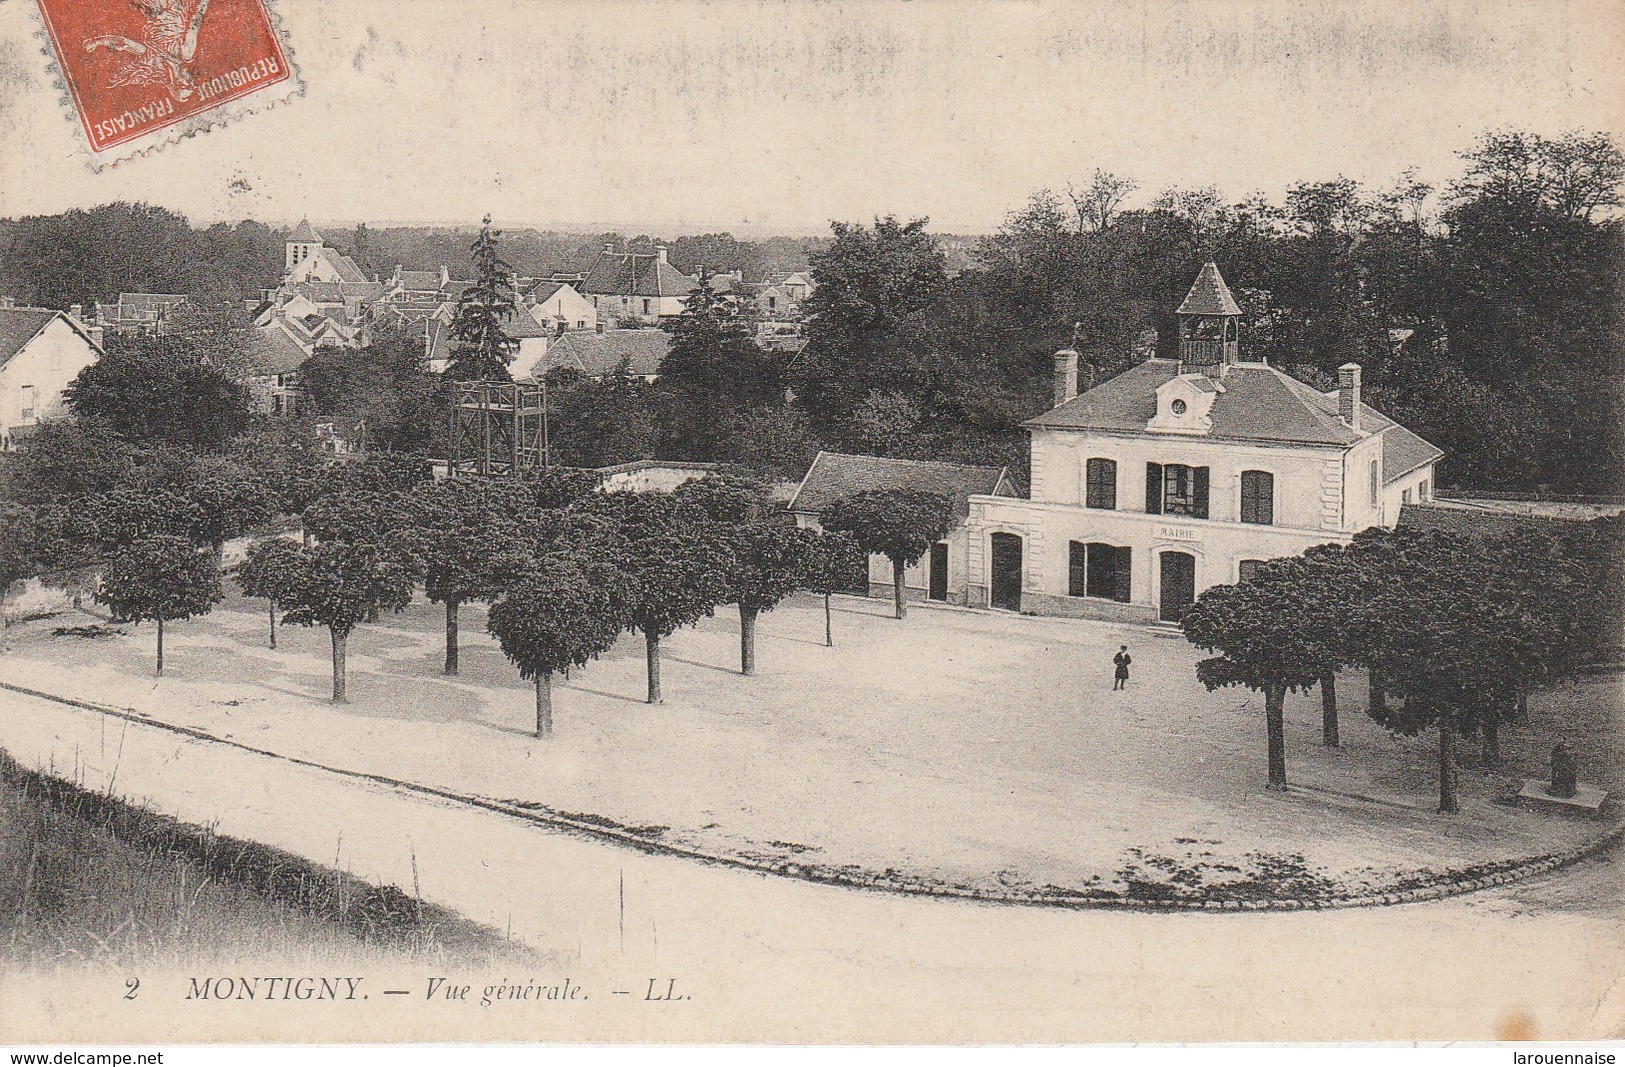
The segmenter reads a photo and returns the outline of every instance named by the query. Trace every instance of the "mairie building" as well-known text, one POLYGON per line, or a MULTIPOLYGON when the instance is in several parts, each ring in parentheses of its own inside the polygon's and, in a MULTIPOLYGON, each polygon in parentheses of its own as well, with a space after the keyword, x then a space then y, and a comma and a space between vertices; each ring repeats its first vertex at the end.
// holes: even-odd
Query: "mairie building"
POLYGON ((1440 450, 1363 402, 1358 364, 1340 367, 1338 388, 1325 394, 1265 363, 1239 360, 1240 311, 1214 263, 1208 263, 1179 309, 1180 359, 1150 359, 1078 395, 1078 353, 1067 349, 1055 355, 1054 407, 1022 424, 1030 434, 1031 482, 1028 498, 973 494, 966 521, 966 603, 1040 614, 1174 622, 1204 588, 1241 581, 1261 560, 1296 555, 1317 544, 1347 541, 1364 528, 1395 525, 1403 504, 1431 500, 1440 450))

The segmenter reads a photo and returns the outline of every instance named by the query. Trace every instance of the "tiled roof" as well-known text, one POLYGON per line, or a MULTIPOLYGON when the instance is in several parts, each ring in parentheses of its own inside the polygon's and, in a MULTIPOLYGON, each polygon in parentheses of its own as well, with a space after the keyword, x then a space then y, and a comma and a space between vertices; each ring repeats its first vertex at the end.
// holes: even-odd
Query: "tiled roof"
POLYGON ((28 308, 0 307, 0 368, 4 366, 27 346, 60 313, 52 310, 28 308))
POLYGON ((534 304, 541 304, 552 298, 557 292, 565 287, 569 283, 546 280, 545 279, 537 282, 528 294, 534 304))
POLYGON ((1397 524, 1400 529, 1438 532, 1463 536, 1487 538, 1505 536, 1519 529, 1546 529, 1561 528, 1562 524, 1589 521, 1590 516, 1574 517, 1521 513, 1517 511, 1431 502, 1403 504, 1397 524))
POLYGON ((968 514, 968 496, 973 494, 1015 496, 1005 468, 962 465, 938 462, 843 454, 820 451, 787 507, 792 511, 816 516, 837 500, 864 491, 892 489, 905 489, 940 493, 952 498, 955 517, 963 520, 968 514))
POLYGON ((166 311, 172 306, 186 301, 187 296, 178 294, 135 293, 119 293, 118 305, 121 310, 121 315, 126 316, 136 313, 149 313, 166 311))
POLYGON ((1179 315, 1223 316, 1241 314, 1215 263, 1209 261, 1202 268, 1191 289, 1177 311, 1179 315))
POLYGON ((695 286, 692 280, 655 254, 602 252, 579 287, 583 294, 651 297, 688 295, 695 286))
POLYGON ((246 356, 246 368, 252 374, 285 374, 295 372, 307 358, 306 352, 279 326, 274 324, 268 328, 257 330, 246 356))
POLYGON ((1438 460, 1444 453, 1401 425, 1395 423, 1382 432, 1383 457, 1382 470, 1384 485, 1389 484, 1427 464, 1438 460))
POLYGON ((308 219, 302 219, 294 231, 287 239, 287 243, 322 243, 324 238, 312 227, 308 219))
POLYGON ((367 279, 364 273, 351 257, 332 251, 332 260, 340 276, 340 281, 346 283, 365 283, 367 279))
MULTIPOLYGON (((1338 419, 1336 396, 1329 398, 1271 367, 1260 364, 1231 365, 1222 380, 1225 390, 1216 397, 1209 412, 1211 439, 1349 445, 1359 438, 1338 419)), ((1156 412, 1156 389, 1179 374, 1179 363, 1169 360, 1153 359, 1137 365, 1052 410, 1024 422, 1027 427, 1143 431, 1156 412)))
POLYGON ((441 284, 441 274, 437 271, 400 270, 400 282, 402 287, 410 291, 421 292, 438 292, 441 284))
POLYGON ((620 329, 601 332, 583 330, 563 333, 550 344, 546 354, 529 372, 537 380, 556 367, 569 367, 592 377, 601 377, 621 372, 622 364, 626 366, 625 373, 635 376, 657 376, 670 344, 670 336, 662 329, 620 329))

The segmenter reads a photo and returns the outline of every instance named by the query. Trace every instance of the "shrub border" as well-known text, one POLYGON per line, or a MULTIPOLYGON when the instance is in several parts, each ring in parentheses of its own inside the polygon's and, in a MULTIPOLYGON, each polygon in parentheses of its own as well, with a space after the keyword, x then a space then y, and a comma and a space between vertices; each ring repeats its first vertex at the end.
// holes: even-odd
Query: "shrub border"
POLYGON ((335 767, 216 736, 196 728, 167 723, 131 709, 80 700, 0 681, 0 689, 92 712, 299 766, 497 813, 594 840, 620 845, 646 854, 690 859, 712 865, 831 886, 1004 905, 1038 906, 1076 910, 1119 910, 1153 912, 1220 912, 1325 910, 1384 906, 1432 901, 1489 889, 1560 869, 1601 853, 1625 840, 1625 822, 1619 822, 1595 839, 1570 849, 1511 861, 1502 869, 1463 880, 1445 870, 1408 889, 1311 900, 1152 900, 1123 897, 1089 897, 1076 892, 990 891, 967 886, 910 880, 896 872, 878 873, 781 860, 768 861, 649 839, 599 816, 563 813, 544 807, 535 808, 361 771, 335 767))

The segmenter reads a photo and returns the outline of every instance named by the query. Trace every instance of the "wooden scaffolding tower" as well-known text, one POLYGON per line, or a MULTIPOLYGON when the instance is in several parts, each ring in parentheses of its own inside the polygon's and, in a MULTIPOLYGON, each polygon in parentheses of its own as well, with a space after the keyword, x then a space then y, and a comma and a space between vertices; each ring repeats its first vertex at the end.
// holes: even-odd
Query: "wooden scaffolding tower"
POLYGON ((533 469, 551 466, 545 388, 542 384, 493 381, 458 382, 450 415, 448 472, 452 477, 471 474, 520 478, 533 469))

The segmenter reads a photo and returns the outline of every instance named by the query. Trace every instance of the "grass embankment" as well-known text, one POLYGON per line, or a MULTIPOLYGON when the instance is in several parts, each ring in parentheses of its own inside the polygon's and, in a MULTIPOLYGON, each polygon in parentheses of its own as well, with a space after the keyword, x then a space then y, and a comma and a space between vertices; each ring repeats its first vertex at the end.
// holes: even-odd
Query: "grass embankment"
POLYGON ((280 850, 222 835, 22 767, 0 751, 0 922, 0 958, 25 970, 83 964, 108 966, 367 957, 404 962, 479 964, 527 958, 528 953, 499 934, 390 886, 381 888, 280 850))

